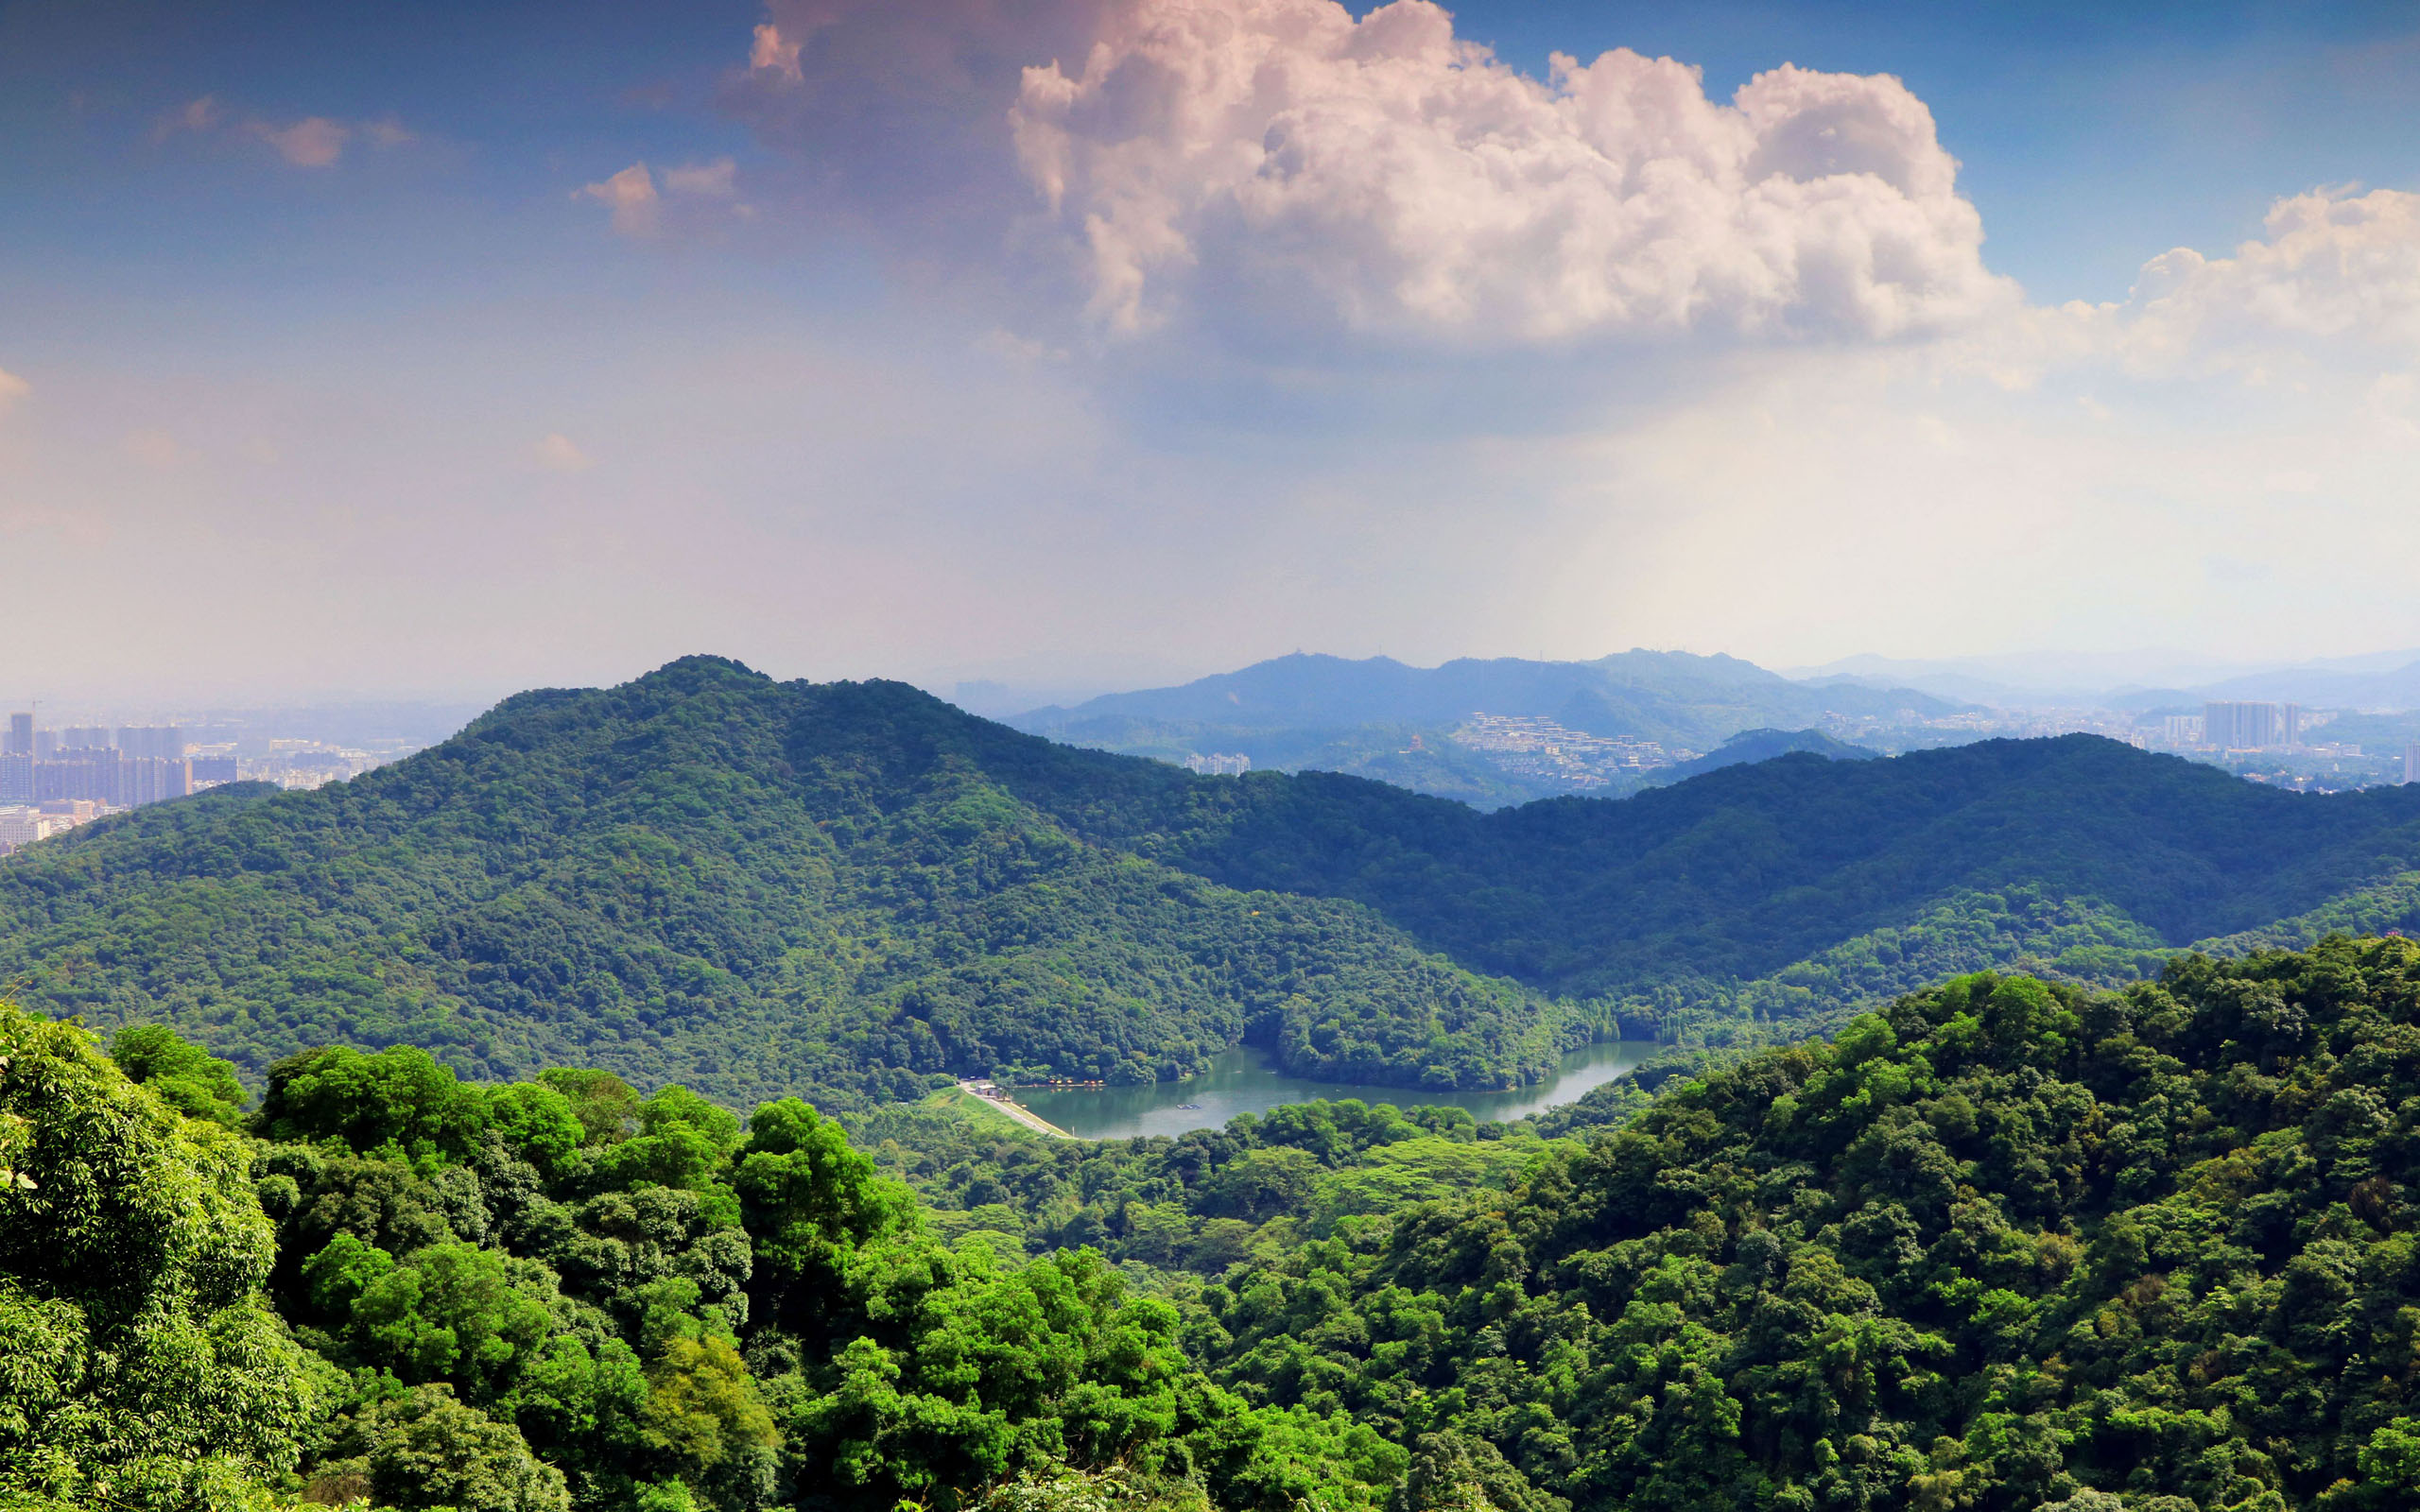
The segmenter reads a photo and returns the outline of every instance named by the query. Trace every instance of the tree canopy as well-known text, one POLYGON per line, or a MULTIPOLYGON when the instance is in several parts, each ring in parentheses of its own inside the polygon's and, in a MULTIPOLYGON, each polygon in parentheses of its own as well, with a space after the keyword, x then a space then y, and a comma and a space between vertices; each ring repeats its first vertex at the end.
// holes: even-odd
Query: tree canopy
MULTIPOLYGON (((321 1404, 297 1349, 261 1294, 274 1257, 273 1231, 252 1191, 249 1143, 206 1115, 193 1118, 122 1073, 83 1031, 0 1003, 0 1499, 180 1506, 223 1502, 260 1478, 293 1469, 296 1438, 321 1404)), ((147 1068, 180 1067, 186 1087, 217 1085, 224 1068, 206 1068, 198 1053, 151 1036, 130 1041, 129 1056, 147 1068)))
MULTIPOLYGON (((1906 995, 1821 1041, 1762 1051, 1519 1125, 1478 1125, 1453 1109, 1311 1103, 1176 1139, 1045 1141, 953 1091, 843 1125, 793 1098, 734 1115, 677 1086, 644 1098, 593 1071, 485 1088, 431 1076, 408 1056, 303 1053, 294 1066, 340 1067, 359 1117, 292 1074, 238 1131, 135 1082, 79 1027, 0 1009, 0 1499, 44 1506, 228 1507, 294 1501, 525 1512, 1109 1508, 1675 1509, 1927 1508, 1973 1512, 2374 1512, 2420 1496, 2420 943, 2342 937, 2230 961, 2187 955, 2119 992, 1983 972, 1906 995)), ((130 1064, 216 1081, 188 1049, 156 1036, 126 1041, 130 1064)))

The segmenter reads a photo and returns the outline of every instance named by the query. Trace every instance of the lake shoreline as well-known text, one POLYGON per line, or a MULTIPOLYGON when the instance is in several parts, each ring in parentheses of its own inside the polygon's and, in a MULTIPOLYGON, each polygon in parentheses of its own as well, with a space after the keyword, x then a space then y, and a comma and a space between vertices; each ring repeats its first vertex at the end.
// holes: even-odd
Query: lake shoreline
POLYGON ((1184 1133, 1195 1129, 1221 1127, 1235 1116, 1308 1101, 1356 1099, 1372 1105, 1460 1107, 1482 1122, 1512 1122, 1547 1108, 1565 1105, 1627 1074, 1662 1047, 1653 1040, 1600 1040, 1564 1055, 1553 1075, 1515 1090, 1445 1091, 1319 1080, 1285 1074, 1268 1051, 1241 1044, 1218 1055, 1204 1071, 1177 1080, 1124 1087, 1019 1089, 1019 1104, 1079 1139, 1103 1140, 1184 1133))

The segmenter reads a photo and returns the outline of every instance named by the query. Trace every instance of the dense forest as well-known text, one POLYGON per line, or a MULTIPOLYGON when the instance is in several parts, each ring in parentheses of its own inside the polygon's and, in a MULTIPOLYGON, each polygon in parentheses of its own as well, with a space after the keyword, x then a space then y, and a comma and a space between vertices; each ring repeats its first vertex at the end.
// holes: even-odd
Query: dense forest
POLYGON ((254 1088, 278 1057, 328 1042, 421 1045, 476 1079, 513 1080, 553 1064, 596 1065, 648 1090, 676 1081, 734 1106, 799 1093, 832 1110, 871 1111, 974 1074, 1135 1081, 1178 1077, 1240 1040, 1269 1048, 1288 1070, 1340 1080, 1446 1089, 1511 1086, 1541 1074, 1564 1049, 1612 1030, 1714 1046, 1784 1041, 1945 974, 1995 967, 2117 985, 2195 941, 2305 943, 2332 927, 2402 928, 2420 855, 2420 788, 2306 798, 2091 737, 1996 742, 1871 762, 1797 754, 1726 767, 1621 801, 1563 799, 1491 814, 1376 782, 1323 774, 1214 778, 1019 734, 896 683, 780 684, 730 662, 698 657, 615 689, 526 694, 408 761, 311 794, 231 787, 95 824, 0 863, 0 972, 27 1006, 101 1025, 164 1022, 232 1062, 254 1088))
POLYGON ((1824 1041, 1761 1051, 1511 1126, 1352 1102, 1298 1107, 1172 1141, 1044 1142, 943 1094, 842 1125, 786 1097, 740 1118, 676 1086, 647 1095, 596 1070, 476 1086, 413 1048, 306 1050, 278 1062, 254 1108, 233 1067, 157 1026, 98 1039, 77 1025, 0 1008, 0 1502, 26 1508, 262 1508, 304 1502, 486 1512, 711 1508, 1388 1508, 1390 1512, 1890 1507, 2011 1512, 2365 1512, 2420 1502, 2420 943, 2332 936, 2306 952, 2173 959, 2158 979, 2114 991, 1979 973, 1904 996, 1824 1041))
POLYGON ((1253 1405, 1186 1365, 1179 1314, 1088 1249, 1010 1263, 980 1241, 949 1246, 928 1229, 908 1189, 880 1177, 834 1125, 794 1098, 764 1104, 746 1121, 676 1086, 644 1098, 609 1073, 551 1071, 534 1081, 476 1088, 416 1049, 308 1051, 277 1064, 257 1111, 240 1122, 233 1069, 160 1028, 121 1030, 106 1057, 82 1029, 0 1005, 0 1506, 222 1508, 308 1503, 467 1512, 735 1509, 780 1503, 887 1512, 905 1498, 948 1509, 1002 1486, 1036 1498, 1082 1471, 1076 1489, 1118 1495, 1167 1484, 1228 1506, 1365 1505, 1403 1467, 1404 1455, 1340 1412, 1253 1405))
MULTIPOLYGON (((1046 754, 1058 747, 988 725, 899 685, 780 685, 728 663, 699 658, 614 691, 524 695, 436 748, 342 785, 288 795, 245 786, 145 809, 38 846, 0 866, 0 971, 28 1005, 114 1022, 169 1022, 259 1079, 276 1057, 322 1041, 420 1044, 476 1077, 510 1079, 555 1063, 596 1063, 648 1088, 676 1080, 736 1105, 797 1091, 837 1108, 918 1095, 956 1073, 1148 1080, 1179 1076, 1248 1035, 1293 1066, 1331 1077, 1446 1087, 1514 1085, 1592 1033, 1576 1009, 1508 980, 1470 972, 1355 902, 1237 889, 1080 837, 990 778, 964 742, 972 730, 1046 754)), ((1072 752, 1068 786, 1103 757, 1072 752)))

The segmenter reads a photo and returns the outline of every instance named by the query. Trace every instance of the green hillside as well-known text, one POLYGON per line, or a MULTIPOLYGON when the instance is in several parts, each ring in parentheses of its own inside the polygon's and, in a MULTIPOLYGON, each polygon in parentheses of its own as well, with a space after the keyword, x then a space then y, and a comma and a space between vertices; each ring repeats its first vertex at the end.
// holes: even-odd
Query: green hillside
MULTIPOLYGON (((2111 942, 2154 952, 2288 919, 2412 868, 2420 850, 2420 789, 2385 788, 2328 797, 2277 792, 2180 760, 2079 734, 2048 740, 1994 741, 1878 761, 1837 762, 1804 754, 1726 768, 1621 801, 1561 799, 1489 815, 1330 775, 1244 781, 1199 789, 1182 827, 1156 816, 1157 794, 1103 797, 1079 826, 1227 885, 1356 899, 1454 959, 1565 994, 1630 1000, 1647 1017, 1709 1002, 1879 931, 1918 931, 1881 956, 1926 944, 1925 918, 1987 916, 2021 948, 2058 945, 2056 930, 2029 921, 2042 897, 2060 919, 2089 915, 2111 942)), ((1922 974, 1870 989, 1897 991, 1938 975, 1945 961, 1928 961, 1922 974)), ((2111 958, 2098 973, 2122 981, 2136 963, 2111 958)))
POLYGON ((2308 938, 2335 920, 2378 927, 2420 857, 2420 790, 2290 796, 2092 737, 1983 744, 1878 762, 1800 755, 1728 767, 1626 800, 1557 799, 1495 814, 1333 774, 1198 778, 1160 764, 1061 746, 970 716, 903 685, 776 683, 727 662, 694 658, 619 688, 516 696, 444 745, 346 784, 293 795, 239 787, 146 809, 29 849, 0 866, 0 971, 29 1005, 95 1022, 170 1022, 258 1076, 276 1057, 320 1041, 423 1044, 475 1077, 510 1078, 549 1063, 598 1064, 649 1087, 675 1079, 731 1102, 801 1091, 840 1108, 918 1096, 954 1074, 1169 1078, 1247 1037, 1302 1074, 1406 1085, 1498 1087, 1538 1074, 1567 1045, 1614 1025, 1740 1043, 1799 1035, 1842 1011, 1962 970, 2014 967, 2109 983, 2155 968, 2160 953, 2214 936, 2308 938))
POLYGON ((1749 1055, 1709 1076, 1603 1091, 1524 1125, 1477 1125, 1458 1110, 1322 1102, 1168 1140, 1046 1141, 945 1094, 839 1125, 787 1098, 747 1119, 676 1086, 648 1097, 595 1070, 477 1087, 414 1049, 312 1048, 280 1062, 249 1119, 231 1068, 156 1028, 112 1041, 0 1005, 0 1504, 45 1512, 365 1504, 405 1512, 2397 1512, 2420 1503, 2420 943, 2333 936, 2307 953, 2185 959, 2120 993, 1980 973, 1904 997, 1821 1041, 1749 1055))
POLYGON ((944 1074, 1054 1074, 1138 1080, 1179 1075, 1246 1034, 1322 1075, 1445 1085, 1510 1085, 1546 1066, 1585 1025, 1531 991, 1453 967, 1354 902, 1244 892, 1081 841, 986 775, 978 747, 986 733, 1048 757, 1045 743, 977 722, 903 685, 780 685, 727 662, 696 658, 616 690, 519 696, 440 747, 342 785, 300 794, 242 787, 155 806, 27 850, 0 868, 0 970, 26 1003, 96 1022, 168 1021, 257 1074, 276 1057, 322 1040, 425 1045, 471 1075, 505 1078, 552 1063, 601 1064, 650 1086, 676 1079, 732 1102, 804 1091, 838 1107, 920 1093, 944 1074))
POLYGON ((2088 995, 2021 978, 1962 979, 1859 1020, 1832 1044, 1773 1053, 1671 1094, 1613 1136, 1534 1163, 1513 1188, 1398 1212, 1382 1231, 1225 1270, 1188 1340, 1214 1375, 1261 1403, 1345 1409, 1399 1442, 1439 1445, 1504 1469, 1495 1506, 1610 1508, 1901 1507, 2080 1512, 2402 1508, 2420 1503, 2420 1271, 2413 1246, 2414 1109, 2420 1108, 2420 947, 2338 939, 2308 955, 2187 965, 2122 995, 2088 995))

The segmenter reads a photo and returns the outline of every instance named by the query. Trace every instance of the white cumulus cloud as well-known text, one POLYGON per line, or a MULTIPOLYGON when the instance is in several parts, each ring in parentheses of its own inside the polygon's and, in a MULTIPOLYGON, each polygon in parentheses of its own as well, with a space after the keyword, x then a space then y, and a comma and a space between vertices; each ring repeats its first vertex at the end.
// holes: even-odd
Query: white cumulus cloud
POLYGON ((792 82, 800 81, 803 76, 800 59, 802 44, 798 42, 785 40, 778 24, 769 22, 756 26, 754 29, 749 65, 752 71, 763 72, 792 82))
MULTIPOLYGON (((1357 18, 1336 0, 770 0, 725 100, 773 151, 812 164, 812 193, 843 198, 851 219, 920 265, 950 261, 999 276, 1006 328, 1059 347, 1068 314, 1186 361, 1206 333, 1244 362, 1422 352, 1445 362, 1545 348, 1694 348, 1709 344, 1916 350, 2016 393, 2058 372, 2103 371, 2068 404, 2107 417, 2135 380, 2393 375, 2420 360, 2420 195, 2318 189, 2277 200, 2262 236, 2229 252, 2179 249, 2150 259, 2131 295, 2100 304, 2032 305, 1984 259, 1984 229, 1927 104, 1893 77, 1827 74, 1776 62, 1727 98, 1710 97, 1695 67, 1618 48, 1587 61, 1559 55, 1538 78, 1457 36, 1451 15, 1427 0, 1395 0, 1357 18)), ((721 161, 614 189, 722 198, 721 161)))
POLYGON ((1895 78, 1822 74, 1787 66, 1760 75, 1726 104, 1708 99, 1694 68, 1617 49, 1587 64, 1559 56, 1543 82, 1455 38, 1448 13, 1426 0, 1396 0, 1357 21, 1335 0, 1137 0, 1110 15, 1081 65, 1028 67, 1011 117, 1020 162, 1083 261, 1093 316, 1118 331, 1145 329, 1174 311, 1194 287, 1298 307, 1305 299, 1351 331, 1492 341, 1652 335, 1706 328, 1754 336, 1840 335, 1889 338, 1959 327, 2015 301, 2014 287, 1984 267, 1979 216, 1956 189, 1957 162, 1939 145, 1930 111, 1895 78))
POLYGON ((660 200, 650 171, 645 163, 634 163, 601 181, 587 184, 578 193, 610 206, 614 231, 628 236, 648 236, 658 229, 660 200))
POLYGON ((2264 239, 2244 243, 2231 257, 2210 258, 2189 249, 2175 249, 2147 262, 2128 302, 2096 312, 2118 319, 2118 349, 2137 368, 2262 368, 2284 352, 2365 353, 2372 359, 2420 358, 2420 194, 2380 190, 2364 194, 2322 190, 2280 199, 2266 216, 2264 239))
POLYGON ((653 170, 642 161, 599 181, 586 184, 574 195, 609 206, 614 232, 634 238, 703 232, 735 217, 743 221, 754 214, 753 207, 737 201, 736 163, 729 157, 653 170))

